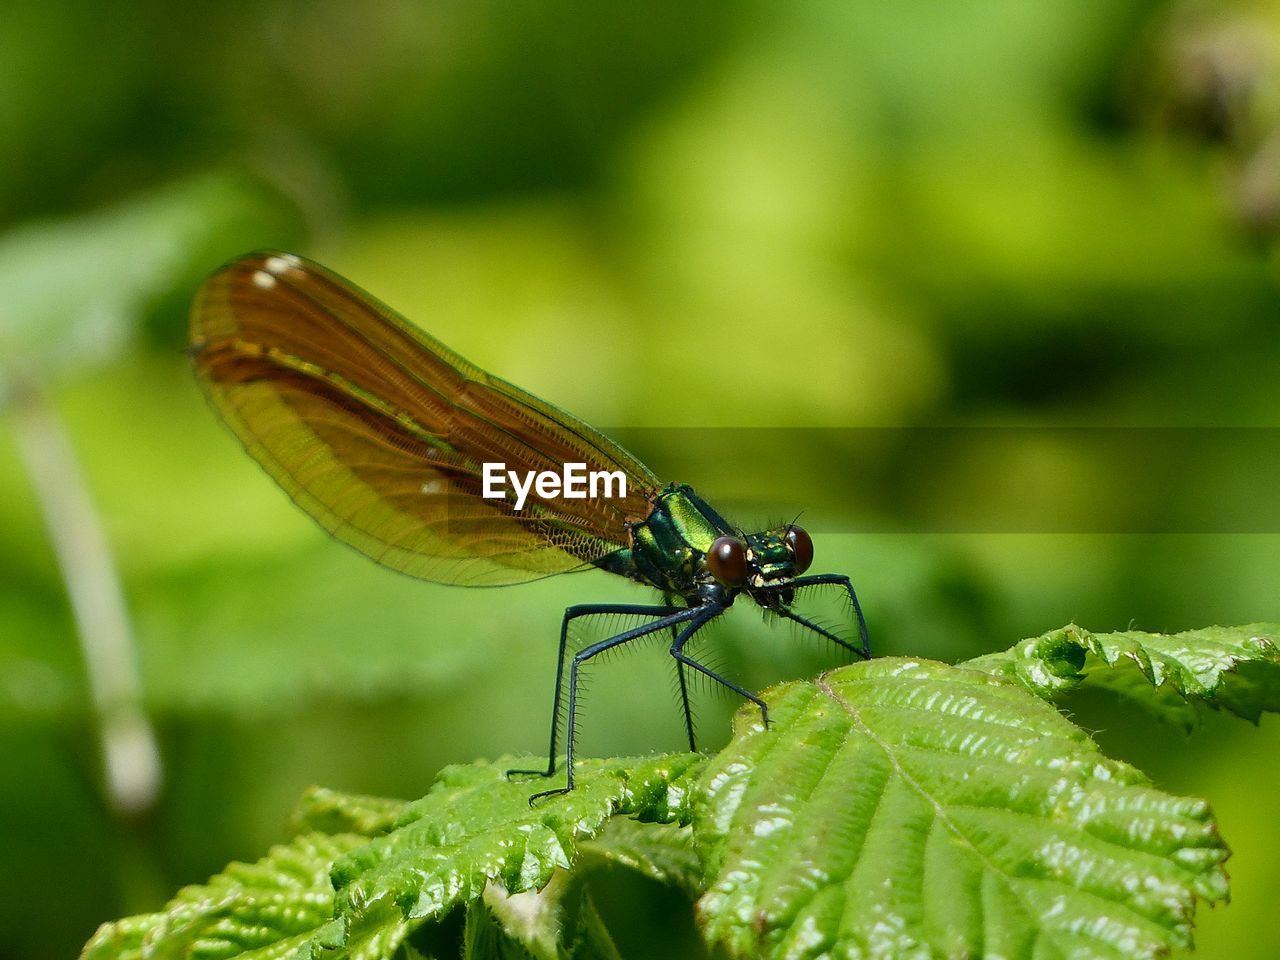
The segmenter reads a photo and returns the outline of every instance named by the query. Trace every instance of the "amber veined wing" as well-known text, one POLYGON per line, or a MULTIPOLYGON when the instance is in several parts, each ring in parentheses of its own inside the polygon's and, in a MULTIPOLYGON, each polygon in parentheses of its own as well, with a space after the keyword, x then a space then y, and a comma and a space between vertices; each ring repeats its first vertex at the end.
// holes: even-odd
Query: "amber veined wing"
POLYGON ((195 366, 209 398, 249 452, 305 511, 330 533, 384 565, 423 579, 452 584, 501 585, 574 570, 628 545, 627 522, 645 519, 658 481, 640 461, 583 422, 470 364, 365 292, 319 265, 291 254, 259 252, 228 263, 204 282, 193 305, 190 335, 195 366), (515 472, 559 470, 563 462, 585 463, 588 470, 621 471, 627 478, 626 497, 542 500, 531 497, 519 513, 507 501, 481 498, 483 463, 499 461, 515 472))

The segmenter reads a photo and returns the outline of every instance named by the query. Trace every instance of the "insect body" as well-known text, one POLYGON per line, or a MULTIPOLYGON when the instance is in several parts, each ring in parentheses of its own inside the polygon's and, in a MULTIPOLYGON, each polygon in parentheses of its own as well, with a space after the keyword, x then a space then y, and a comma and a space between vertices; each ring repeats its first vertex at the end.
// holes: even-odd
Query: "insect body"
POLYGON ((199 290, 191 314, 191 351, 198 375, 212 403, 251 454, 300 506, 330 533, 386 566, 426 580, 469 586, 496 586, 597 567, 661 590, 663 604, 594 604, 569 607, 562 623, 548 766, 523 773, 554 775, 561 699, 567 685, 566 786, 533 798, 571 790, 579 669, 596 655, 649 634, 670 633, 691 750, 695 747, 686 671, 699 671, 757 704, 768 721, 765 702, 684 652, 695 635, 742 596, 862 656, 869 656, 865 621, 848 576, 807 574, 814 548, 808 533, 793 524, 750 535, 735 528, 685 484, 662 484, 639 460, 590 426, 464 360, 366 293, 319 265, 291 254, 264 252, 241 257, 216 271, 199 290), (513 477, 551 473, 625 477, 604 496, 542 495, 542 488, 499 498, 492 496, 497 463, 513 477), (791 609, 797 591, 822 586, 845 591, 855 613, 861 644, 857 647, 791 609), (570 624, 580 618, 613 614, 645 615, 647 621, 567 656, 570 624))

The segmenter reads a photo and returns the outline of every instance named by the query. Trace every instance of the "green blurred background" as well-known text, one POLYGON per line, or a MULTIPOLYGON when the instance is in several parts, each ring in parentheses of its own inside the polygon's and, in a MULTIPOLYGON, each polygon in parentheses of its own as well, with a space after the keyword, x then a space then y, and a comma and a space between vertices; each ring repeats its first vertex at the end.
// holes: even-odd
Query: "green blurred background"
MULTIPOLYGON (((201 276, 241 251, 277 245, 316 257, 391 303, 465 356, 598 425, 643 429, 637 454, 720 503, 771 502, 778 472, 767 459, 714 456, 674 427, 894 427, 915 425, 1276 426, 1280 409, 1280 7, 1273 3, 1104 0, 606 4, 299 0, 108 4, 6 0, 0 32, 0 957, 30 960, 71 956, 102 920, 159 907, 173 890, 282 839, 289 806, 308 784, 416 798, 443 764, 543 749, 560 612, 569 602, 648 599, 638 588, 596 572, 489 592, 422 584, 386 571, 324 537, 248 459, 203 403, 183 355, 186 305, 201 276), (90 628, 78 628, 40 498, 70 542, 90 628), (139 683, 120 673, 111 702, 95 709, 84 644, 107 665, 136 661, 139 683), (102 744, 114 736, 124 781, 106 786, 102 744), (99 546, 116 566, 125 607, 114 605, 99 546)), ((830 476, 844 510, 818 538, 819 566, 855 577, 878 651, 953 659, 990 651, 1074 619, 1095 630, 1279 621, 1280 536, 1270 533, 1000 534, 887 531, 859 491, 865 476, 830 476)), ((1232 846, 1233 904, 1200 914, 1200 957, 1280 956, 1273 906, 1280 891, 1280 728, 1211 718, 1193 739, 1095 701, 1072 705, 1108 751, 1143 766, 1167 789, 1210 797, 1232 846)), ((668 668, 653 647, 596 670, 582 749, 596 755, 682 746, 668 668)), ((626 957, 697 955, 691 919, 675 893, 624 876, 602 877, 598 898, 626 957)), ((1051 444, 1017 463, 1021 510, 1070 523, 1123 476, 1051 444)), ((737 609, 718 634, 721 662, 756 685, 817 670, 832 658, 737 609)), ((909 479, 940 502, 1009 488, 1008 465, 972 459, 909 479)), ((1171 502, 1273 502, 1274 477, 1202 491, 1191 468, 1163 477, 1171 502)), ((706 746, 723 743, 733 702, 712 697, 700 709, 706 746)), ((822 470, 825 454, 800 430, 776 459, 822 470)))

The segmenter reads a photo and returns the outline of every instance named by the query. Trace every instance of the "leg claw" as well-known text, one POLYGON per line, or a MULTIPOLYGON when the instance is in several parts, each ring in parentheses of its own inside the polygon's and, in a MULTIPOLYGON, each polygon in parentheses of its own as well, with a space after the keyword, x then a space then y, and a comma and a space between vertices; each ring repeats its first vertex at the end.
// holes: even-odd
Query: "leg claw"
POLYGON ((536 793, 529 798, 529 803, 530 807, 536 807, 539 803, 554 797, 569 793, 572 787, 565 787, 536 793))
POLYGON ((549 777, 554 774, 554 770, 514 769, 508 769, 505 774, 508 780, 520 777, 549 777))

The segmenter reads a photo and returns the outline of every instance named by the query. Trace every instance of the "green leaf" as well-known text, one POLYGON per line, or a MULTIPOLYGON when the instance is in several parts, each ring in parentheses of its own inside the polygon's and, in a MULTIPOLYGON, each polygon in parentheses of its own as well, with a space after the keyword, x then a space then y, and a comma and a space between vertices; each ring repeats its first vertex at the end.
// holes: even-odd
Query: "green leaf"
POLYGON ((446 768, 426 797, 413 804, 311 789, 293 814, 299 837, 254 865, 234 864, 204 887, 186 889, 162 912, 105 925, 85 949, 86 960, 192 957, 259 960, 408 957, 412 931, 465 905, 467 955, 560 960, 617 954, 587 891, 591 868, 618 864, 700 895, 698 912, 706 938, 739 957, 826 956, 1154 957, 1190 943, 1196 901, 1226 898, 1225 848, 1206 802, 1156 791, 1140 771, 1102 756, 1094 742, 1046 701, 1085 682, 1136 677, 1134 690, 1255 716, 1277 706, 1275 627, 1260 625, 1163 636, 1131 632, 1095 635, 1071 626, 961 666, 887 657, 768 692, 773 724, 766 731, 752 709, 740 714, 736 738, 714 761, 688 754, 580 763, 575 791, 528 805, 540 781, 510 782, 503 772, 517 761, 446 768))
POLYGON ((637 871, 657 881, 680 886, 692 899, 697 897, 701 873, 690 827, 666 823, 643 822, 629 817, 613 816, 593 838, 580 843, 572 871, 557 869, 545 888, 510 894, 498 883, 489 883, 480 901, 471 903, 468 914, 468 943, 475 956, 507 956, 501 951, 520 949, 537 960, 558 960, 581 957, 585 960, 606 960, 618 957, 617 950, 589 893, 590 877, 594 869, 619 866, 637 871), (503 935, 518 946, 505 948, 486 927, 496 922, 503 935))
POLYGON ((647 823, 628 818, 616 817, 606 823, 605 828, 593 839, 581 844, 579 852, 583 868, 588 869, 597 863, 620 865, 638 872, 656 881, 677 887, 694 899, 702 892, 702 874, 691 827, 665 823, 647 823))
POLYGON ((560 954, 568 960, 623 960, 620 955, 590 894, 584 886, 581 893, 579 904, 571 925, 567 925, 567 932, 562 932, 562 941, 565 945, 560 954))
POLYGON ((499 884, 491 883, 485 889, 483 896, 468 906, 464 956, 473 960, 488 957, 532 958, 540 960, 620 960, 617 950, 596 908, 580 871, 557 870, 550 882, 540 890, 509 894, 499 884))
MULTIPOLYGON (((510 781, 504 772, 518 760, 445 768, 426 797, 412 804, 313 789, 304 796, 293 816, 295 827, 312 830, 253 864, 233 864, 204 886, 185 888, 162 912, 105 924, 85 948, 82 960, 140 960, 154 957, 276 960, 325 956, 367 960, 391 956, 423 921, 442 917, 455 907, 478 899, 492 880, 512 894, 539 889, 575 860, 577 842, 595 835, 615 812, 662 821, 688 816, 690 778, 704 759, 687 753, 637 760, 587 761, 577 765, 577 789, 530 807, 529 796, 543 781, 510 781)), ((570 923, 560 920, 561 906, 554 891, 545 903, 556 921, 578 941, 599 947, 609 940, 589 903, 575 901, 570 923)))
MULTIPOLYGON (((262 960, 309 955, 309 949, 332 941, 334 894, 329 878, 330 866, 337 857, 368 842, 364 836, 309 834, 272 849, 265 858, 253 864, 233 863, 204 885, 184 888, 161 912, 104 924, 85 947, 81 960, 141 960, 154 957, 238 958, 242 960, 262 960)), ((377 958, 394 950, 398 939, 390 934, 377 944, 377 952, 351 953, 352 957, 377 958)))
POLYGON ((332 834, 357 834, 367 837, 381 835, 393 828, 408 805, 405 801, 386 798, 344 793, 320 787, 312 787, 306 791, 291 814, 290 831, 294 834, 313 832, 332 834))
POLYGON ((481 898, 470 903, 467 909, 463 953, 464 960, 484 960, 509 957, 513 960, 558 960, 557 946, 560 938, 561 888, 567 886, 566 874, 560 873, 542 890, 507 895, 498 884, 490 884, 481 898))
POLYGON ((1160 955, 1173 945, 1190 945, 1195 899, 1222 900, 1228 893, 1222 863, 1228 855, 1205 801, 1162 794, 1134 768, 1105 758, 1085 733, 1020 685, 986 672, 919 660, 887 658, 840 669, 809 683, 787 683, 768 694, 773 725, 766 731, 753 710, 742 712, 735 741, 703 770, 693 824, 710 884, 697 909, 706 936, 740 957, 1144 957, 1160 955))
POLYGON ((679 754, 639 759, 580 762, 575 791, 530 805, 531 782, 510 782, 503 772, 517 761, 446 767, 427 796, 407 807, 393 830, 335 863, 332 878, 339 891, 337 915, 350 930, 363 930, 391 920, 419 921, 442 916, 455 907, 479 897, 487 883, 497 880, 509 894, 541 888, 549 882, 556 870, 573 864, 578 842, 599 832, 610 815, 624 813, 652 820, 673 820, 688 814, 690 774, 704 759, 693 754, 679 754))
MULTIPOLYGON (((516 939, 508 935, 500 922, 483 899, 471 904, 467 911, 463 940, 462 960, 556 960, 554 945, 550 954, 543 952, 534 953, 516 939)), ((537 896, 531 893, 517 896, 537 896)))
POLYGON ((1280 624, 1260 623, 1234 627, 1211 627, 1169 635, 1131 631, 1095 634, 1073 624, 1021 642, 1008 651, 971 660, 963 666, 995 673, 1016 680, 1041 697, 1054 698, 1085 683, 1103 686, 1156 712, 1163 718, 1190 730, 1199 720, 1198 705, 1220 708, 1256 722, 1262 712, 1280 711, 1280 624))

